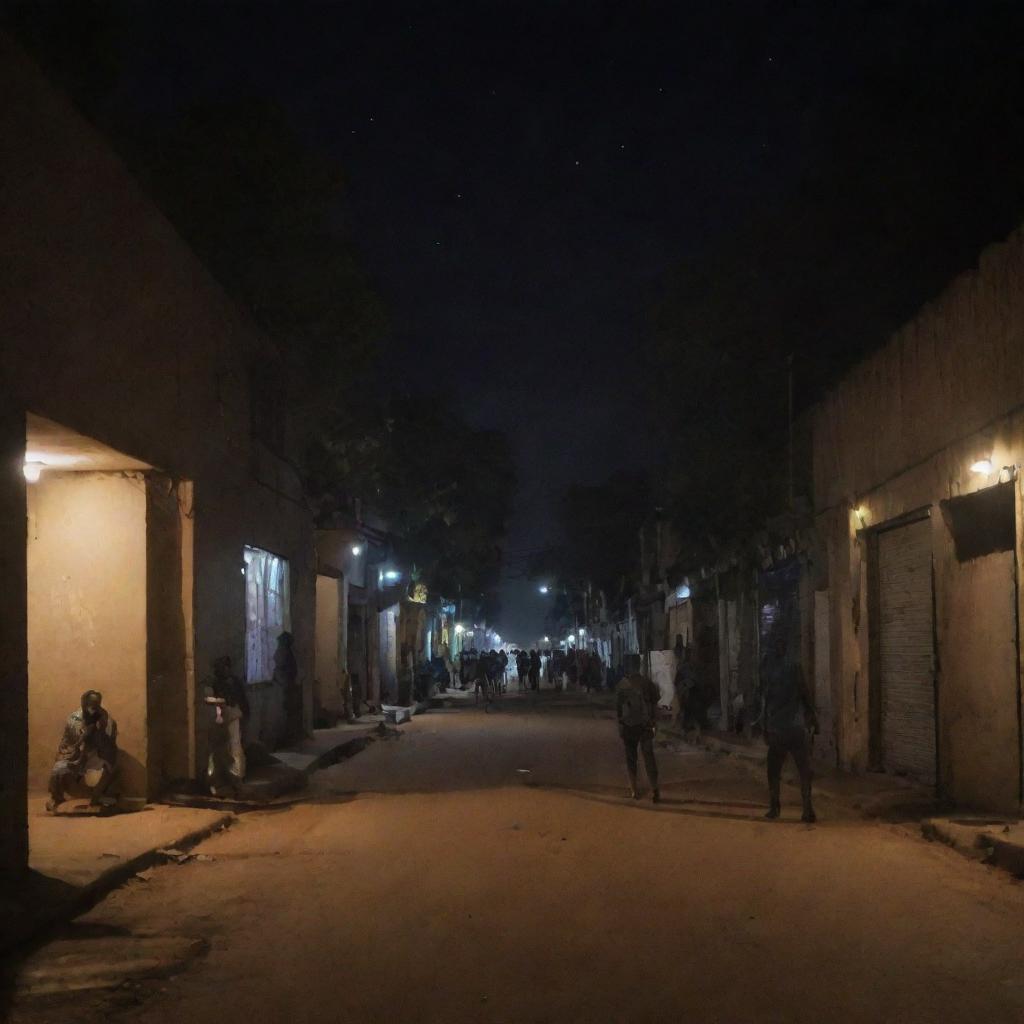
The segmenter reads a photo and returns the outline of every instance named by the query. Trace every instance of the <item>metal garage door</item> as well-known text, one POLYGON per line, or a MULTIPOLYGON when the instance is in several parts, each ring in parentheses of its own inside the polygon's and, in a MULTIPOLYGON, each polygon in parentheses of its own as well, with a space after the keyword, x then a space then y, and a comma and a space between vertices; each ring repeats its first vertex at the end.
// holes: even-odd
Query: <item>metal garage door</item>
POLYGON ((931 526, 928 519, 880 533, 878 540, 879 617, 880 621, 879 652, 881 711, 881 747, 883 767, 886 771, 907 775, 926 783, 934 783, 936 778, 936 741, 931 544, 931 526))

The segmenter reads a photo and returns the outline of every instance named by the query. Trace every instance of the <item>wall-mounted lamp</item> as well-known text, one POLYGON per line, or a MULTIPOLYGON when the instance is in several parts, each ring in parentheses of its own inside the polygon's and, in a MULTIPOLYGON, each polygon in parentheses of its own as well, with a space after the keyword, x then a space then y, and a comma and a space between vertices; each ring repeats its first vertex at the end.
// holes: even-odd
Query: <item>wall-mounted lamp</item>
POLYGON ((538 589, 541 594, 547 594, 549 591, 549 587, 546 585, 541 585, 538 589))
POLYGON ((970 467, 971 472, 983 475, 990 475, 993 470, 993 465, 991 459, 985 459, 974 462, 970 467))
POLYGON ((41 462, 26 460, 23 465, 23 472, 26 482, 31 483, 35 483, 39 481, 43 465, 41 462))
POLYGON ((401 574, 397 571, 393 570, 389 570, 384 573, 384 578, 390 581, 395 581, 401 578, 401 574))
POLYGON ((691 589, 686 583, 677 588, 676 593, 677 600, 685 600, 690 598, 691 594, 691 589))
POLYGON ((358 557, 362 553, 362 549, 360 545, 356 544, 351 547, 351 551, 352 555, 358 557))

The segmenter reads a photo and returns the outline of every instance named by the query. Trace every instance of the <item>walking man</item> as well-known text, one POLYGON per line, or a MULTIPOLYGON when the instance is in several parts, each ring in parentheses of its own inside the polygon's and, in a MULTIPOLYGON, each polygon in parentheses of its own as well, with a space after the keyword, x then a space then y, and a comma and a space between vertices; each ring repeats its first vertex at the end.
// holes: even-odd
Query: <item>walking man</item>
POLYGON ((657 767, 654 750, 657 708, 660 695, 658 687, 640 672, 641 664, 639 655, 632 654, 627 656, 627 674, 619 683, 616 690, 616 701, 619 732, 625 747, 627 770, 630 786, 630 796, 634 799, 640 799, 637 782, 638 762, 638 747, 642 750, 647 775, 652 791, 652 802, 658 803, 660 799, 657 767))
POLYGON ((777 628, 774 640, 774 658, 767 659, 761 671, 764 733, 768 747, 767 765, 770 805, 766 817, 773 820, 779 818, 781 810, 780 792, 782 767, 787 754, 791 754, 799 774, 803 809, 802 822, 811 823, 817 821, 811 800, 812 778, 809 733, 817 733, 818 727, 815 710, 802 668, 795 658, 789 658, 787 637, 783 628, 777 628))

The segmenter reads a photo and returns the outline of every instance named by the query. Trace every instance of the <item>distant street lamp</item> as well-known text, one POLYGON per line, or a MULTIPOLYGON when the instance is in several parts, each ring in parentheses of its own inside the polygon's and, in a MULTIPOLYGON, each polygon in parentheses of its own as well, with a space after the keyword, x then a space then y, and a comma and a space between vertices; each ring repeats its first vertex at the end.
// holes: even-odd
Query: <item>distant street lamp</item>
POLYGON ((546 585, 542 585, 538 588, 540 593, 545 595, 549 593, 549 587, 546 585))
POLYGON ((352 555, 357 557, 361 554, 362 550, 361 545, 353 545, 351 548, 352 555))

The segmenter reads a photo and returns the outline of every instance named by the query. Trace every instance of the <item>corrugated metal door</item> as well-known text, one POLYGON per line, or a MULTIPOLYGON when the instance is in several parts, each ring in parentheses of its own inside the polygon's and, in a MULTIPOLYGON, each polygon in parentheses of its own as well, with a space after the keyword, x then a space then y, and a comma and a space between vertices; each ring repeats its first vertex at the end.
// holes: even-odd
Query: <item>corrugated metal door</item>
POLYGON ((880 622, 879 655, 881 710, 881 749, 884 769, 932 784, 936 781, 936 730, 932 588, 931 527, 928 519, 880 533, 878 540, 879 614, 880 622))

